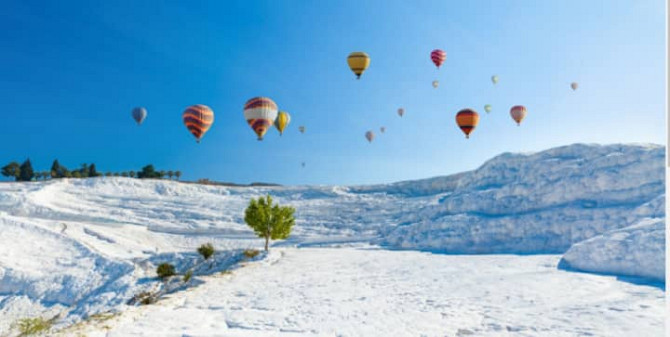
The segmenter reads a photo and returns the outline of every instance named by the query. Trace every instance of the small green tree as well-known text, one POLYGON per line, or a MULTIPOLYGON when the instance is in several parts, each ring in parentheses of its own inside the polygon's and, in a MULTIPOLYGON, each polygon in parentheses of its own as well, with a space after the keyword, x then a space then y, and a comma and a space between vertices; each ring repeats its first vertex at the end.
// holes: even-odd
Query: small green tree
POLYGON ((213 255, 215 251, 213 246, 210 242, 205 244, 201 245, 197 250, 198 253, 203 256, 204 259, 206 260, 213 255))
POLYGON ((144 167, 143 167, 141 172, 138 173, 138 178, 159 178, 161 177, 160 173, 156 171, 153 165, 148 165, 144 167))
POLYGON ((124 177, 128 177, 128 172, 124 171, 125 172, 121 172, 121 176, 124 177))
POLYGON ((88 168, 88 177, 97 177, 101 175, 101 174, 97 172, 95 164, 93 162, 88 168))
POLYGON ((159 278, 164 279, 171 276, 176 275, 175 268, 172 264, 166 263, 161 263, 157 268, 157 274, 159 278))
POLYGON ((179 180, 182 174, 182 172, 180 171, 176 171, 175 174, 176 179, 179 180))
POLYGON ((167 171, 167 176, 168 176, 171 181, 174 175, 174 172, 172 170, 168 170, 170 171, 167 171))
POLYGON ((286 239, 290 234, 291 229, 295 222, 294 215, 295 209, 291 207, 285 206, 273 205, 269 194, 265 197, 259 197, 258 200, 254 199, 250 201, 249 205, 245 211, 245 221, 249 227, 251 227, 258 236, 265 239, 265 251, 268 251, 269 241, 272 240, 286 239))
POLYGON ((64 176, 62 169, 57 159, 53 162, 50 172, 52 178, 63 178, 64 176))
POLYGON ((80 171, 74 171, 71 173, 71 177, 74 178, 82 178, 80 171))
POLYGON ((134 178, 136 174, 136 172, 134 171, 130 171, 129 174, 129 176, 134 178))
POLYGON ((17 182, 19 180, 20 172, 20 166, 18 162, 12 162, 7 165, 3 167, 2 168, 2 175, 6 177, 14 178, 17 182))
POLYGON ((106 172, 105 175, 105 177, 111 177, 112 175, 112 173, 110 172, 106 172))
POLYGON ((31 181, 35 175, 29 158, 20 166, 19 179, 17 180, 24 181, 31 181))

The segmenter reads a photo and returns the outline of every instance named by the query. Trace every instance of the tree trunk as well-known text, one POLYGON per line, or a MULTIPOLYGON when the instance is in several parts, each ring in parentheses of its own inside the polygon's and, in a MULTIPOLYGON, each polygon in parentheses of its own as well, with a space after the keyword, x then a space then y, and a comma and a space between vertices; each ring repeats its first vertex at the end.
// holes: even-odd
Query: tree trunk
POLYGON ((265 249, 266 253, 268 251, 269 237, 270 236, 266 236, 265 239, 265 249))

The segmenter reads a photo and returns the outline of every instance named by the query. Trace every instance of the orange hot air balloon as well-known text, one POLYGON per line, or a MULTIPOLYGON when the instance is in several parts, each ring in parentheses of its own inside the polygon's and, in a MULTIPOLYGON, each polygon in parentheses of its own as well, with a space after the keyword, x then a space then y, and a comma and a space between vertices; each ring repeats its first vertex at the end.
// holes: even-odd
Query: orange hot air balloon
POLYGON ((526 116, 527 112, 527 110, 524 106, 520 105, 516 105, 511 108, 510 113, 511 117, 515 120, 518 126, 520 125, 520 124, 526 116))
POLYGON ((478 124, 479 120, 479 114, 475 110, 471 109, 463 109, 458 112, 456 116, 456 122, 459 127, 465 134, 467 139, 469 138, 469 134, 475 129, 478 124))
POLYGON ((214 112, 206 105, 197 104, 189 107, 185 110, 182 116, 183 118, 183 122, 187 128, 195 137, 198 143, 214 122, 214 112))

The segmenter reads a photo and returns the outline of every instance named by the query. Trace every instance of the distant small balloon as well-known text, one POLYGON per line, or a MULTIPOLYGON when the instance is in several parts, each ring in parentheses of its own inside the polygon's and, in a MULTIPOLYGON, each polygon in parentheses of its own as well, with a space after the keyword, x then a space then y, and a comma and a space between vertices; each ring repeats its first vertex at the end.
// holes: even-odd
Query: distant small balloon
POLYGON ((364 52, 353 52, 348 55, 347 61, 350 68, 355 74, 359 80, 364 71, 369 67, 370 61, 370 57, 364 52))
POLYGON ((147 115, 147 110, 143 107, 137 107, 132 110, 131 115, 138 125, 141 125, 145 119, 147 115))
POLYGON ((497 75, 493 75, 491 78, 491 82, 492 81, 494 85, 498 83, 499 79, 497 75))
POLYGON ((492 106, 490 104, 486 104, 484 107, 485 111, 488 113, 492 110, 492 106))
POLYGON ((578 83, 576 82, 572 82, 571 85, 571 87, 574 92, 575 89, 576 91, 578 87, 578 83))
POLYGON ((438 80, 434 80, 432 83, 433 88, 438 88, 439 84, 439 81, 438 80))
POLYGON ((304 134, 305 130, 305 126, 299 126, 299 128, 298 128, 300 132, 304 134))
POLYGON ((401 117, 403 117, 403 116, 405 112, 404 108, 400 108, 397 110, 397 114, 401 117))
POLYGON ((373 132, 371 131, 367 131, 365 134, 365 138, 371 143, 373 140, 375 136, 373 132))
POLYGON ((517 124, 517 125, 521 125, 520 124, 526 116, 527 112, 527 110, 524 106, 520 105, 515 105, 517 106, 513 106, 510 110, 510 114, 517 124))
POLYGON ((301 165, 304 169, 305 166, 305 162, 302 162, 301 165))
POLYGON ((442 50, 438 49, 436 49, 431 52, 431 59, 438 69, 441 65, 446 59, 446 52, 442 50))
POLYGON ((382 126, 381 128, 380 126, 380 132, 383 133, 385 132, 386 128, 382 126))

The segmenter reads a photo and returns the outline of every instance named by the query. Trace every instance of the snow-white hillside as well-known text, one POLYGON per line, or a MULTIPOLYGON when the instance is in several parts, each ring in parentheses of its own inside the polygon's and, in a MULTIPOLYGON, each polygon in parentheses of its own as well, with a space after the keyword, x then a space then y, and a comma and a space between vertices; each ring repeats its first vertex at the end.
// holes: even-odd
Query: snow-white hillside
MULTIPOLYGON (((250 198, 270 193, 278 202, 295 206, 297 220, 291 239, 274 245, 302 247, 335 244, 372 243, 382 247, 457 253, 564 253, 574 244, 604 234, 598 242, 623 238, 605 233, 633 225, 645 218, 664 218, 664 147, 654 145, 587 145, 577 144, 532 154, 504 154, 489 161, 476 170, 455 175, 383 185, 361 186, 221 187, 165 181, 118 178, 71 179, 26 183, 0 183, 0 331, 6 330, 16 318, 33 316, 60 317, 63 325, 102 311, 125 308, 125 302, 136 293, 157 284, 153 279, 156 261, 164 257, 188 261, 196 246, 210 241, 220 250, 257 247, 263 245, 244 224, 243 211, 250 198)), ((589 254, 581 253, 568 262, 577 269, 650 277, 646 268, 631 268, 635 260, 607 270, 594 266, 589 254)), ((651 262, 652 275, 657 275, 665 259, 661 255, 651 262)), ((655 247, 664 252, 666 242, 656 240, 655 247)), ((638 235, 628 235, 624 240, 637 240, 638 235)), ((626 244, 607 246, 624 249, 626 244)), ((602 259, 602 263, 612 267, 612 262, 602 259)), ((235 261, 227 258, 222 266, 235 261)), ((610 257, 622 253, 612 250, 610 257)))
POLYGON ((655 219, 645 219, 631 226, 608 232, 572 246, 565 254, 562 261, 563 267, 587 271, 611 274, 640 276, 660 281, 665 279, 665 219, 653 218, 655 219))

